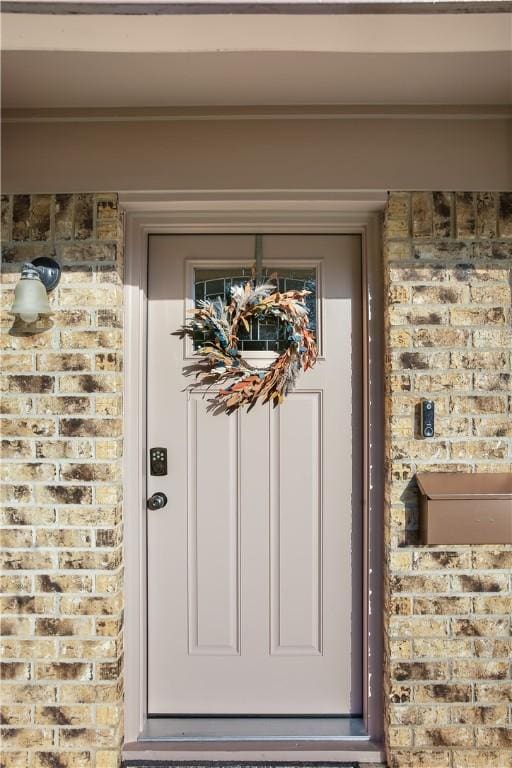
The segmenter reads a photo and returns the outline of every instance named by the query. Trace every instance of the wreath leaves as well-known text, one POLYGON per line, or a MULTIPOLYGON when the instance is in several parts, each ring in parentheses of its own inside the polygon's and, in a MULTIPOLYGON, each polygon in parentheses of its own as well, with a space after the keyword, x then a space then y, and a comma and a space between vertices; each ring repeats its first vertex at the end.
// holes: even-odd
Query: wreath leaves
POLYGON ((309 315, 304 299, 311 292, 306 290, 295 290, 279 292, 273 284, 249 282, 232 287, 230 301, 226 305, 219 296, 214 300, 201 300, 188 323, 181 327, 179 334, 193 336, 198 332, 205 334, 207 341, 196 351, 200 358, 194 367, 197 383, 220 386, 213 402, 230 412, 245 405, 250 410, 258 400, 264 403, 271 401, 275 407, 281 403, 293 387, 300 372, 306 371, 316 363, 317 347, 313 334, 309 328, 309 315), (278 318, 286 325, 288 347, 265 369, 253 367, 240 353, 238 332, 241 325, 248 333, 250 319, 262 319, 267 316, 278 318))

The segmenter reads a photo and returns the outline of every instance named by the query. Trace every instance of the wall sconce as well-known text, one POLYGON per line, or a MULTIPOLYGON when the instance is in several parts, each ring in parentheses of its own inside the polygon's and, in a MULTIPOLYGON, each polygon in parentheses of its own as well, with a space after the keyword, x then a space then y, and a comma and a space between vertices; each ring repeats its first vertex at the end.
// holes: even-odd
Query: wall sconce
POLYGON ((60 281, 61 267, 54 259, 47 257, 38 257, 31 263, 23 264, 20 279, 16 287, 14 301, 10 312, 23 323, 29 325, 34 323, 42 316, 49 316, 52 312, 49 304, 47 292, 54 289, 60 281))

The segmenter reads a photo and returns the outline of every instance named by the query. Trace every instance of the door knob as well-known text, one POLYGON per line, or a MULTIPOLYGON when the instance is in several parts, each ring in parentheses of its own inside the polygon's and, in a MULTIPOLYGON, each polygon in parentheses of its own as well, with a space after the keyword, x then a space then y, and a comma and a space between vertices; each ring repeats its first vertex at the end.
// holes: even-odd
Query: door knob
POLYGON ((168 500, 166 494, 162 492, 155 492, 147 501, 147 505, 150 510, 156 510, 161 509, 167 505, 168 500))

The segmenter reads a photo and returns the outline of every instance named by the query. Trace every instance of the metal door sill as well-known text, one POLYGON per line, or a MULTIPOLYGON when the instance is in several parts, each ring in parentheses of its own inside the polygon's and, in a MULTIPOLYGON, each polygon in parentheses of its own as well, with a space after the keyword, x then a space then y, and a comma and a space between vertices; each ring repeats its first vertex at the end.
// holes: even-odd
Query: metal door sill
POLYGON ((144 742, 209 743, 221 746, 227 743, 239 743, 256 742, 260 744, 269 742, 283 744, 304 742, 310 744, 319 742, 332 745, 349 742, 353 744, 368 744, 370 738, 365 730, 363 718, 358 717, 159 717, 148 719, 138 741, 144 742))

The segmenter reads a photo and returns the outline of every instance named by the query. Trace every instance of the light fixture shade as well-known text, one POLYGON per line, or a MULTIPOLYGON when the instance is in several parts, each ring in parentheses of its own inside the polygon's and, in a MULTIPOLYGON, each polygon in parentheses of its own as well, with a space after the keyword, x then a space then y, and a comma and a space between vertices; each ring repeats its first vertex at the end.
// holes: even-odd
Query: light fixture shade
POLYGON ((29 323, 34 322, 38 319, 39 315, 50 315, 51 311, 46 290, 39 277, 37 270, 30 264, 26 264, 23 268, 20 280, 16 287, 14 301, 10 312, 15 315, 19 315, 23 321, 29 323))

